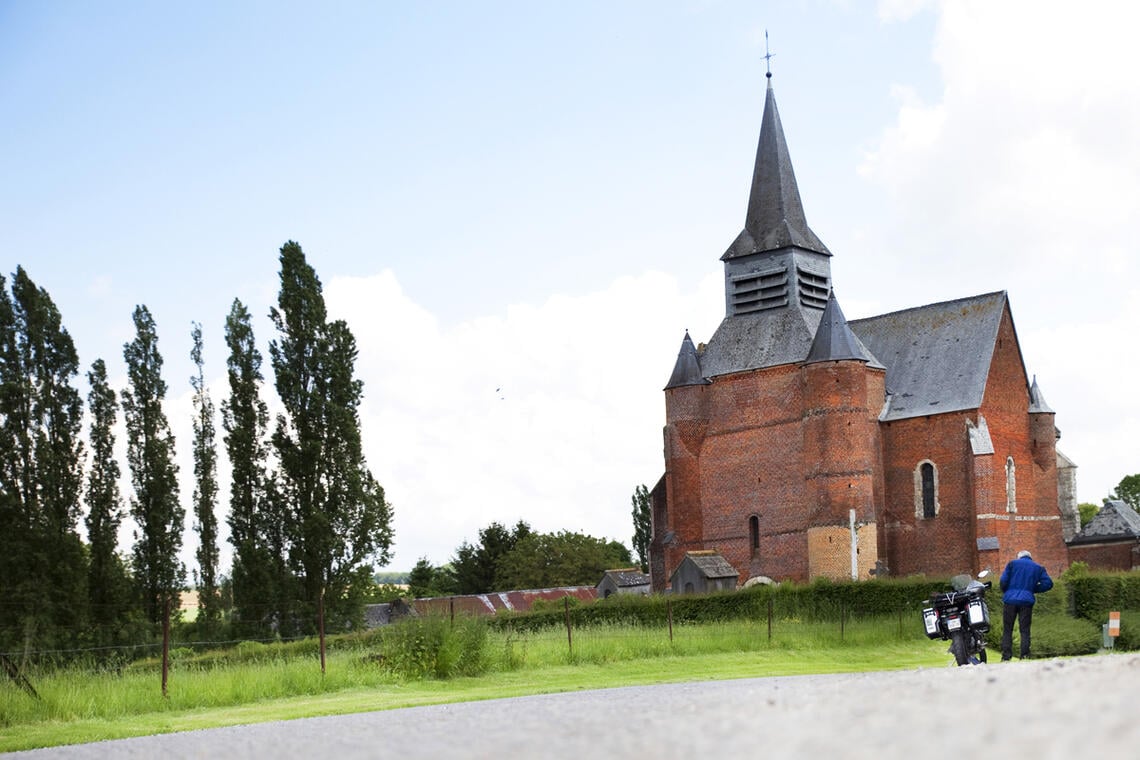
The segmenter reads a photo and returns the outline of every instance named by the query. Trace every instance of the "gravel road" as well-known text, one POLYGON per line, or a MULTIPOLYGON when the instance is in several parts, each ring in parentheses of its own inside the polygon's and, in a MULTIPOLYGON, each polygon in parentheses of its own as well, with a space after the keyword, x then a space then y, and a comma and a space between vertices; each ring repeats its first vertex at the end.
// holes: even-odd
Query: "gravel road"
POLYGON ((1112 655, 874 673, 762 678, 621 688, 406 709, 232 727, 13 753, 10 758, 210 758, 339 758, 561 758, 586 759, 649 757, 659 760, 705 757, 848 758, 966 758, 1011 755, 1026 758, 1100 758, 1112 760, 1136 757, 1140 743, 1140 654, 1112 655))

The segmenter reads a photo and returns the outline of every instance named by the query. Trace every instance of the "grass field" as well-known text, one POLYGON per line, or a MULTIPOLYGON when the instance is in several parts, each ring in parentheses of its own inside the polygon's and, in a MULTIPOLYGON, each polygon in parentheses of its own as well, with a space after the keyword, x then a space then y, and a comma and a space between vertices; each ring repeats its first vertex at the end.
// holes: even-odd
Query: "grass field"
POLYGON ((8 682, 0 687, 0 751, 5 751, 265 721, 576 690, 684 681, 946 666, 949 662, 945 644, 916 635, 917 623, 892 618, 848 623, 842 630, 837 624, 779 622, 769 640, 767 626, 744 622, 675 626, 671 641, 668 629, 614 625, 575 630, 570 641, 564 628, 523 635, 492 631, 481 621, 424 620, 414 626, 400 625, 368 636, 338 639, 322 675, 310 641, 301 646, 247 646, 195 656, 185 653, 172 664, 167 699, 162 698, 159 670, 154 662, 138 663, 116 674, 79 667, 29 674, 41 698, 38 702, 8 682))

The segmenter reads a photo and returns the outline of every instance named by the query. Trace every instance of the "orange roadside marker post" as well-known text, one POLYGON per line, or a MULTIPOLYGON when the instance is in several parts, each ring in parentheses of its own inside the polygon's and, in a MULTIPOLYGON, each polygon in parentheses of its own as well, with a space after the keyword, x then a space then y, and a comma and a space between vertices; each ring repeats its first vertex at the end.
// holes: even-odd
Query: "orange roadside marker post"
POLYGON ((1116 639, 1120 634, 1120 611, 1109 611, 1109 621, 1102 626, 1102 645, 1104 649, 1110 650, 1114 649, 1116 639))

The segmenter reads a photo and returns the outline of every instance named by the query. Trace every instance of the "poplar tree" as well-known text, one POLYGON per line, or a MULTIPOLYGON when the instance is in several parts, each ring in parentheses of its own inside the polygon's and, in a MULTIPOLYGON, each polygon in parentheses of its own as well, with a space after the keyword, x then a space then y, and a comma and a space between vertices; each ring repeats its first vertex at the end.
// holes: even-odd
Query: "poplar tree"
POLYGON ((132 314, 137 334, 133 341, 124 345, 124 357, 127 367, 129 388, 123 392, 122 404, 127 432, 127 455, 134 495, 130 505, 131 516, 138 525, 132 558, 135 579, 147 618, 153 623, 160 623, 165 605, 175 603, 186 574, 178 558, 181 547, 185 509, 180 505, 174 442, 163 407, 167 387, 161 376, 163 361, 158 349, 158 340, 154 320, 148 309, 140 304, 132 314))
POLYGON ((86 559, 77 530, 82 482, 81 396, 71 382, 78 373, 78 356, 55 303, 44 289, 37 287, 21 266, 13 275, 10 300, 5 293, 0 309, 0 410, 3 419, 0 446, 4 461, 0 475, 0 549, 0 579, 8 608, 6 628, 19 626, 26 646, 70 644, 85 625, 86 597, 86 559))
POLYGON ((194 414, 193 423, 193 447, 195 484, 193 500, 199 544, 196 554, 198 564, 197 581, 199 600, 198 618, 206 635, 213 631, 221 619, 221 602, 218 585, 219 550, 217 538, 218 528, 215 510, 218 487, 216 478, 217 460, 213 403, 205 383, 203 365, 201 324, 194 323, 191 332, 192 341, 191 358, 197 370, 191 378, 194 414))
POLYGON ((261 399, 262 357, 256 347, 250 313, 240 300, 235 298, 225 324, 225 338, 229 352, 227 363, 229 395, 222 403, 222 422, 225 433, 224 439, 231 468, 229 511, 227 521, 230 528, 229 540, 234 549, 232 580, 235 614, 239 635, 253 636, 268 633, 271 612, 282 616, 282 589, 284 573, 281 518, 272 512, 273 502, 269 499, 267 468, 268 456, 267 437, 269 416, 266 403, 261 399))
POLYGON ((118 404, 115 392, 109 385, 104 360, 96 359, 87 375, 89 384, 88 409, 90 418, 89 443, 91 455, 86 492, 88 511, 86 522, 89 545, 88 587, 94 633, 93 643, 103 646, 119 639, 121 626, 129 610, 128 589, 129 578, 117 550, 117 537, 122 518, 122 505, 118 482, 122 472, 114 453, 115 438, 113 430, 117 418, 118 404))
POLYGON ((26 601, 35 590, 29 586, 29 577, 26 559, 30 552, 30 527, 23 504, 21 421, 23 417, 25 385, 17 348, 14 307, 8 292, 6 279, 0 274, 0 588, 4 589, 5 614, 0 617, 0 648, 15 649, 22 635, 23 620, 27 612, 26 601))
POLYGON ((363 597, 371 583, 372 564, 387 562, 391 543, 391 511, 382 489, 368 470, 362 450, 358 409, 362 396, 362 384, 353 377, 357 350, 354 338, 344 321, 328 323, 321 283, 297 242, 290 241, 280 250, 280 289, 277 306, 269 314, 280 336, 269 345, 276 386, 284 411, 278 416, 272 440, 280 466, 280 492, 287 510, 286 526, 291 562, 300 575, 302 599, 309 619, 317 600, 325 596, 327 618, 343 626, 362 609, 363 597))
POLYGON ((636 486, 632 499, 632 515, 634 530, 632 541, 637 560, 642 572, 648 572, 649 552, 649 546, 652 538, 651 511, 651 503, 650 494, 646 486, 643 484, 636 486))

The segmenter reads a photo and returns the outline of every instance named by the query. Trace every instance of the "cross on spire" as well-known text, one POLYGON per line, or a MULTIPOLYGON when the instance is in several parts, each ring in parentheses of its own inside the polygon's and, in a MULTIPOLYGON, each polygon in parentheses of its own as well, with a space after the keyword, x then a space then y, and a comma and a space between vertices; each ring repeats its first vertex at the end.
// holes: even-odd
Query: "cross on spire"
POLYGON ((766 76, 769 80, 772 76, 770 65, 770 60, 775 54, 770 53, 768 41, 768 31, 765 29, 765 55, 762 57, 765 59, 767 71, 766 76))

